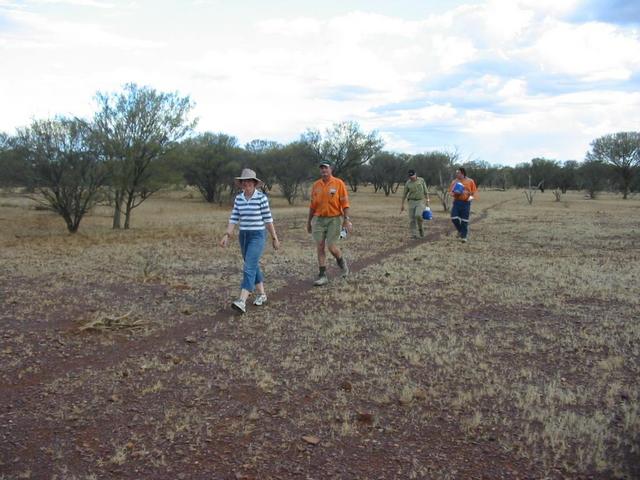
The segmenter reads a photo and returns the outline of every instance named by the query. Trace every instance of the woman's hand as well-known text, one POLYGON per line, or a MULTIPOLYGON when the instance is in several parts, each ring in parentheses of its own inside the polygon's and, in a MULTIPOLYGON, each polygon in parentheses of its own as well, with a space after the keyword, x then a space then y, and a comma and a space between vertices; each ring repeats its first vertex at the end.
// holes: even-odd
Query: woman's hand
POLYGON ((228 244, 229 238, 229 234, 227 233, 225 233, 221 240, 219 244, 222 248, 226 248, 228 244))
POLYGON ((272 239, 272 245, 274 250, 277 251, 280 247, 280 243, 278 238, 277 237, 272 239))

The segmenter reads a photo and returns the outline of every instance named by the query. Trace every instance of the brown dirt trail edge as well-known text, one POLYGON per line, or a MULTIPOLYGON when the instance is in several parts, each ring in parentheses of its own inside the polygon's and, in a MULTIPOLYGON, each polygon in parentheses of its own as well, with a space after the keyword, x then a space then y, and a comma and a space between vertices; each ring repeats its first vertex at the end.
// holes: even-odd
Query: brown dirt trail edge
MULTIPOLYGON (((115 365, 129 357, 141 355, 146 353, 162 351, 166 345, 177 342, 183 342, 185 338, 215 324, 221 327, 216 329, 216 337, 224 339, 233 337, 233 329, 227 321, 230 315, 236 315, 229 306, 225 306, 210 315, 194 315, 170 328, 164 329, 145 337, 120 342, 116 341, 113 345, 105 347, 89 357, 84 357, 80 360, 73 358, 48 364, 46 370, 33 374, 28 374, 12 383, 0 383, 0 397, 6 405, 28 395, 29 390, 61 377, 88 369, 101 369, 115 365)), ((424 238, 401 243, 396 247, 388 249, 358 261, 352 262, 349 267, 351 274, 356 273, 387 258, 427 242, 438 240, 451 234, 451 226, 447 218, 434 229, 435 224, 424 238)), ((269 294, 270 302, 295 298, 314 288, 311 282, 302 282, 291 283, 287 282, 286 286, 269 294)), ((506 200, 486 207, 472 217, 474 224, 483 220, 488 216, 490 210, 510 201, 506 200)))

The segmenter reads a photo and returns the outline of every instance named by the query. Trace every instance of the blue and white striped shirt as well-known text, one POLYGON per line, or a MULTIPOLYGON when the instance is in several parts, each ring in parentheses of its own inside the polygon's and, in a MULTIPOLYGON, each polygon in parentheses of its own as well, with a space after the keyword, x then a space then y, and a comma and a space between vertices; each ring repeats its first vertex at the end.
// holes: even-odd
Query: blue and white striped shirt
POLYGON ((268 198, 262 191, 255 190, 253 195, 249 200, 245 199, 244 192, 240 192, 235 198, 234 205, 231 214, 229 222, 233 224, 239 224, 239 230, 264 230, 267 223, 272 223, 273 220, 269 205, 268 198))

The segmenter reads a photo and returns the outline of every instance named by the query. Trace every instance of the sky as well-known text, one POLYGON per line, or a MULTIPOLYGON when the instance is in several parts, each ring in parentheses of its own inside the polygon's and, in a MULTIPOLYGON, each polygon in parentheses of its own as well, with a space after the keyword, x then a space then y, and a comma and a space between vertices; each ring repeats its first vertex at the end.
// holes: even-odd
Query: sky
POLYGON ((490 0, 486 1, 334 0, 311 1, 301 0, 0 0, 0 130, 10 134, 34 120, 63 115, 91 118, 97 107, 95 93, 119 92, 129 82, 192 98, 198 132, 220 132, 235 136, 243 144, 257 138, 289 143, 309 129, 324 131, 336 122, 356 121, 364 132, 377 131, 389 152, 420 153, 436 150, 457 151, 463 160, 480 160, 495 165, 513 165, 539 157, 557 160, 583 160, 593 140, 609 133, 640 130, 640 2, 635 0, 490 0))

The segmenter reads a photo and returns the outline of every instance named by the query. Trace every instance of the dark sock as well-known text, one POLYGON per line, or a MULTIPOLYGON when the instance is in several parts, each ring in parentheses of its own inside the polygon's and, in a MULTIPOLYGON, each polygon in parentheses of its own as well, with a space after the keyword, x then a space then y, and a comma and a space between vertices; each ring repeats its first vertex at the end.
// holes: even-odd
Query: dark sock
POLYGON ((325 276, 326 274, 326 267, 319 267, 319 275, 321 276, 325 276))

